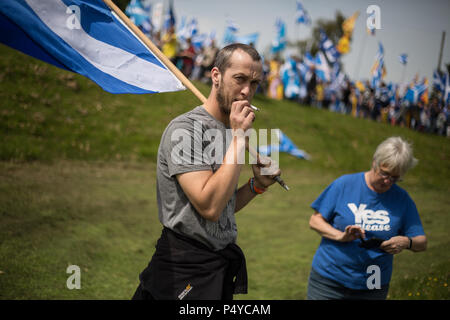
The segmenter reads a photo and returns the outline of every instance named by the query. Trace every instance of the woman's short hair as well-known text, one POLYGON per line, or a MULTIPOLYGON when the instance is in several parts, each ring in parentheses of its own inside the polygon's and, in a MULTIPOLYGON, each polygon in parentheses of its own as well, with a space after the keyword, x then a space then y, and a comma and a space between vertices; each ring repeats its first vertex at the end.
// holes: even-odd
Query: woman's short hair
POLYGON ((249 45, 244 44, 240 43, 235 43, 227 46, 221 49, 216 56, 214 63, 214 67, 217 67, 221 73, 224 73, 230 65, 230 59, 234 51, 238 50, 238 49, 243 51, 250 55, 253 61, 261 61, 261 57, 256 49, 249 45))
POLYGON ((405 174, 408 170, 414 167, 418 162, 418 160, 414 158, 413 153, 412 145, 400 137, 390 137, 382 142, 377 148, 374 154, 373 159, 373 164, 376 169, 382 166, 389 170, 391 172, 395 172, 401 176, 405 174))

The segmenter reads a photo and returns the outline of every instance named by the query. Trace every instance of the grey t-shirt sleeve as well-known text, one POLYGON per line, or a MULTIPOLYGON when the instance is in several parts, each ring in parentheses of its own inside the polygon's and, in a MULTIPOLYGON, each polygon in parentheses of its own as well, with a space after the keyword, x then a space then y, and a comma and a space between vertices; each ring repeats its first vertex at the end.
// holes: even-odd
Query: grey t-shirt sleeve
POLYGON ((203 152, 204 148, 203 135, 201 123, 187 120, 180 120, 176 121, 173 121, 168 127, 162 140, 162 151, 166 160, 169 174, 172 177, 178 174, 195 171, 211 171, 213 170, 210 162, 208 158, 204 156, 203 152))

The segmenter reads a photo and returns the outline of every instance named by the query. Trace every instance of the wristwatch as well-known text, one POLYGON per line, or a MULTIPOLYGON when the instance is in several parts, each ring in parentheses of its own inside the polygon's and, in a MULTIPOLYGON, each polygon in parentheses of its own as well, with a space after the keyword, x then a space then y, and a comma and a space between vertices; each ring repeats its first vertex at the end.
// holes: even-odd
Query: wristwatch
POLYGON ((409 245, 408 249, 411 249, 412 247, 412 238, 410 237, 408 237, 409 241, 409 245))

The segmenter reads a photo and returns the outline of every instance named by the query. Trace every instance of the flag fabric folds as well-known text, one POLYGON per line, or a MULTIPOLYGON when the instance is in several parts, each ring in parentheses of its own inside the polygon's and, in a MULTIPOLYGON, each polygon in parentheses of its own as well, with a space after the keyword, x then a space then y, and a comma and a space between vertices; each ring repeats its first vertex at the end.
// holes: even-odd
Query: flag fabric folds
POLYGON ((331 71, 323 53, 319 51, 316 55, 315 60, 315 68, 316 76, 322 80, 322 81, 326 82, 331 80, 331 71))
POLYGON ((295 19, 297 24, 303 24, 310 25, 311 23, 311 19, 308 13, 304 8, 300 1, 297 1, 296 17, 295 19))
POLYGON ((415 104, 419 102, 419 101, 423 101, 424 103, 428 103, 428 82, 427 78, 424 78, 421 82, 417 83, 412 83, 407 90, 403 99, 411 103, 415 104))
POLYGON ((372 79, 371 83, 373 88, 377 88, 380 86, 381 82, 384 77, 386 73, 384 62, 384 49, 380 41, 378 52, 377 52, 374 64, 372 67, 371 71, 372 79))
POLYGON ((58 67, 78 73, 91 79, 106 91, 113 93, 150 93, 176 91, 185 89, 183 85, 151 51, 123 22, 118 16, 109 9, 102 0, 2 0, 0 4, 0 24, 3 30, 0 36, 0 42, 58 67))
POLYGON ((445 89, 445 75, 441 75, 438 70, 434 70, 433 75, 433 87, 438 91, 443 93, 445 89))
POLYGON ((277 32, 276 38, 275 39, 272 43, 272 53, 276 53, 281 51, 285 49, 287 40, 286 39, 286 28, 285 24, 282 20, 278 18, 275 25, 277 32))
POLYGON ((151 8, 151 4, 147 2, 142 2, 142 4, 140 0, 131 0, 126 8, 125 12, 132 22, 138 27, 148 36, 150 36, 153 29, 154 28, 150 17, 151 8))
POLYGON ((449 105, 450 103, 450 73, 448 72, 447 71, 445 85, 444 95, 443 99, 445 104, 449 105))
POLYGON ((324 53, 330 64, 333 64, 337 62, 340 56, 340 55, 332 41, 331 41, 323 30, 320 30, 320 48, 324 53))
POLYGON ((346 19, 344 21, 342 24, 342 28, 344 35, 351 39, 355 24, 355 23, 360 13, 359 11, 356 11, 353 15, 346 19))

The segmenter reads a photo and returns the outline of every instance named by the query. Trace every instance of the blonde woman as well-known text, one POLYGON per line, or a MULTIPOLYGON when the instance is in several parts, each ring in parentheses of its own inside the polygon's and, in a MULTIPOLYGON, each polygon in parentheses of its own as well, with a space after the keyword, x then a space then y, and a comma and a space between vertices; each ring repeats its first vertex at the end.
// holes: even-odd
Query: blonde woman
POLYGON ((372 168, 368 171, 342 176, 329 185, 311 205, 315 212, 310 219, 309 226, 323 237, 313 259, 307 294, 308 299, 386 299, 392 272, 393 256, 406 249, 417 252, 426 250, 427 241, 416 206, 406 191, 395 184, 418 162, 414 157, 411 145, 399 137, 390 137, 378 146, 373 157, 372 168))

